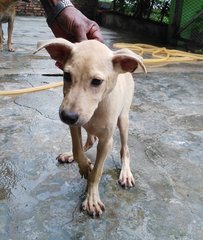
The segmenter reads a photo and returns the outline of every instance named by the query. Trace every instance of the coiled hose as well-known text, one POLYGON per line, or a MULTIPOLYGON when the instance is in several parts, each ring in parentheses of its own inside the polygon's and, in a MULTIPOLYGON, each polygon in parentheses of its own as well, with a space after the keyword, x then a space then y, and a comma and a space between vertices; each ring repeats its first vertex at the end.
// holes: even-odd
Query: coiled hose
POLYGON ((141 44, 121 43, 115 43, 112 47, 119 48, 127 48, 137 53, 142 56, 147 55, 148 59, 144 58, 144 64, 149 65, 157 64, 164 63, 162 64, 169 63, 175 62, 173 63, 182 62, 199 61, 203 61, 203 55, 186 52, 178 50, 168 49, 164 47, 162 47, 162 48, 147 44, 141 44))
MULTIPOLYGON (((147 65, 162 64, 173 63, 184 62, 199 61, 203 61, 203 55, 190 53, 178 50, 176 50, 168 49, 164 47, 162 48, 151 45, 145 44, 141 44, 121 43, 116 43, 112 46, 115 48, 127 48, 137 53, 142 56, 146 55, 147 58, 144 57, 144 64, 147 65)), ((63 82, 60 82, 56 83, 48 84, 41 86, 23 89, 3 91, 0 91, 0 96, 13 96, 22 94, 29 93, 46 90, 58 87, 63 86, 63 82)))

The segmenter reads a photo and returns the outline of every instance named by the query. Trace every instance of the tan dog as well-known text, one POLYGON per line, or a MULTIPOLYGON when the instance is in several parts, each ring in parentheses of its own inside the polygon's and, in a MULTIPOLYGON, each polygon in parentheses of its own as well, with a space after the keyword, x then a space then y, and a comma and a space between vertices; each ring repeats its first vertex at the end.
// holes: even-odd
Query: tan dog
POLYGON ((70 126, 72 141, 73 156, 69 153, 62 154, 57 157, 60 162, 71 162, 73 159, 78 163, 80 174, 87 179, 87 189, 86 198, 82 204, 82 209, 92 215, 100 215, 104 209, 104 205, 100 199, 98 187, 100 178, 102 174, 104 162, 111 149, 113 142, 113 134, 117 125, 119 129, 121 141, 121 160, 122 166, 119 178, 119 183, 124 187, 132 187, 135 183, 133 176, 130 169, 130 161, 129 152, 127 144, 128 136, 128 116, 134 90, 134 82, 132 76, 129 72, 133 72, 140 65, 146 73, 146 70, 141 57, 128 49, 124 49, 113 52, 103 44, 95 40, 89 40, 74 44, 64 39, 58 38, 46 42, 40 43, 37 51, 46 48, 52 58, 56 60, 56 64, 64 70, 64 98, 59 110, 59 114, 62 121, 70 126), (98 138, 96 162, 93 166, 88 158, 85 156, 84 151, 88 150, 98 138), (81 126, 85 129, 88 135, 86 144, 83 147, 81 136, 81 126))
POLYGON ((12 35, 14 22, 15 16, 16 11, 15 8, 17 1, 18 0, 0 0, 0 50, 3 50, 3 46, 4 40, 3 36, 2 23, 8 23, 8 41, 7 39, 8 50, 12 52, 15 51, 12 46, 12 35))
MULTIPOLYGON (((16 50, 12 48, 12 37, 14 22, 16 12, 15 7, 18 0, 0 0, 0 50, 3 50, 4 37, 3 36, 2 23, 8 23, 8 41, 7 39, 8 50, 12 52, 16 50)), ((25 2, 29 2, 29 0, 24 0, 25 2)))

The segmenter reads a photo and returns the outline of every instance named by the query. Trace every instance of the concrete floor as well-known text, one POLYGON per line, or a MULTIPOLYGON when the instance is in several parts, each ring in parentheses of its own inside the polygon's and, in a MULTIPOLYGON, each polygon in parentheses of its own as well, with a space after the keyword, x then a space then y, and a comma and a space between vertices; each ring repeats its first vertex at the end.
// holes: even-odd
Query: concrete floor
MULTIPOLYGON (((60 152, 70 150, 71 145, 68 127, 61 123, 58 116, 58 108, 62 99, 62 88, 52 89, 47 91, 13 97, 0 97, 0 240, 56 240, 82 239, 95 240, 105 239, 150 240, 203 240, 203 72, 202 63, 196 64, 174 64, 158 68, 148 68, 148 75, 135 74, 135 80, 136 89, 130 115, 129 144, 132 162, 132 170, 136 180, 136 186, 130 190, 124 190, 118 185, 117 180, 120 168, 118 131, 115 134, 114 145, 111 153, 106 162, 104 171, 100 184, 101 198, 107 207, 101 218, 94 219, 80 212, 80 204, 85 188, 85 181, 81 179, 76 164, 64 165, 58 165, 55 159, 60 152)), ((62 72, 55 68, 54 63, 44 51, 34 57, 31 52, 35 51, 37 40, 48 39, 53 36, 47 26, 44 18, 33 18, 17 17, 15 27, 13 39, 16 52, 10 53, 6 51, 0 52, 0 90, 22 88, 60 81, 62 77, 45 76, 41 74, 57 74, 62 72)), ((106 44, 111 47, 113 42, 132 41, 129 35, 125 35, 102 28, 106 44)), ((94 160, 95 148, 87 154, 94 160)))

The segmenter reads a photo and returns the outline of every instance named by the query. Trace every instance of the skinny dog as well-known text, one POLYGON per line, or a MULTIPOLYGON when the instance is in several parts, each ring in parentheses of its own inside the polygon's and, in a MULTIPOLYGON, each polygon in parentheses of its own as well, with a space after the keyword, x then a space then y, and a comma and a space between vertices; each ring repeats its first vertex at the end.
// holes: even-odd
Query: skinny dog
POLYGON ((97 216, 101 215, 105 207, 100 198, 98 187, 100 178, 102 174, 104 162, 111 149, 113 142, 113 134, 117 125, 120 131, 121 147, 120 153, 122 166, 119 178, 119 183, 124 187, 133 187, 135 183, 130 167, 130 162, 129 151, 127 143, 128 137, 128 116, 134 90, 134 82, 131 73, 135 71, 139 64, 145 73, 146 71, 142 57, 127 49, 118 50, 113 52, 105 45, 95 40, 89 40, 74 44, 62 38, 57 38, 49 41, 38 43, 39 47, 35 53, 44 48, 46 49, 52 58, 56 61, 56 65, 62 69, 64 73, 64 89, 63 87, 64 98, 59 109, 59 115, 62 121, 70 126, 70 130, 72 139, 72 153, 65 153, 58 156, 58 162, 70 162, 74 160, 78 163, 80 175, 87 179, 87 188, 86 197, 82 205, 82 210, 86 211, 89 215, 97 216), (92 146, 98 138, 96 160, 94 166, 84 153, 92 146), (87 132, 87 140, 84 146, 82 145, 81 130, 82 126, 87 132))
POLYGON ((18 0, 8 0, 10 1, 5 0, 1 0, 0 3, 0 50, 3 50, 4 37, 3 36, 2 23, 8 23, 8 41, 7 39, 8 50, 12 52, 15 51, 12 46, 12 35, 14 22, 15 16, 16 11, 15 8, 17 1, 18 0))
MULTIPOLYGON (((2 23, 8 23, 8 39, 7 41, 8 49, 10 52, 14 52, 15 50, 12 46, 12 37, 14 22, 16 11, 15 7, 18 0, 0 0, 0 50, 3 50, 4 37, 3 36, 2 23)), ((24 0, 22 1, 29 2, 29 0, 28 0, 24 0)))

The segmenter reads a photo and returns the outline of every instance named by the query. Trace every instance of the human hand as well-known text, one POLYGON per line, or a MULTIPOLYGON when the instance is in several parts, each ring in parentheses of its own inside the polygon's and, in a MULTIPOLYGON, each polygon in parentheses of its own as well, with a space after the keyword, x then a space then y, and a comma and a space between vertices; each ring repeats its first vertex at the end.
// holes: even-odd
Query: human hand
POLYGON ((56 20, 53 23, 51 27, 52 31, 56 37, 62 37, 70 41, 74 42, 78 42, 89 39, 95 39, 100 41, 103 42, 103 38, 99 27, 97 23, 89 19, 84 15, 77 9, 74 7, 67 7, 57 16, 56 20))

